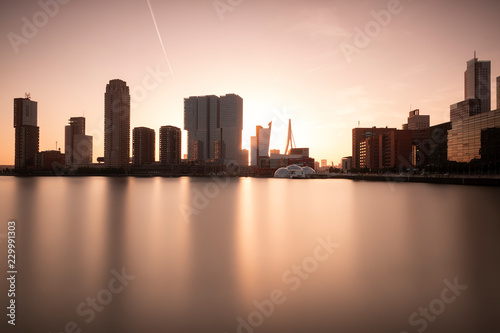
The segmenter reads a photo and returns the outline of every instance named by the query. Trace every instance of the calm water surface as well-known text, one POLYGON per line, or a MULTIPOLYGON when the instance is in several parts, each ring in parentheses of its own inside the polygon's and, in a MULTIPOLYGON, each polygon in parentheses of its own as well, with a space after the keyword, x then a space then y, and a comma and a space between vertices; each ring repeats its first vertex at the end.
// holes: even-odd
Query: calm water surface
POLYGON ((2 332, 107 332, 390 332, 500 332, 500 189, 441 185, 350 181, 342 180, 226 179, 194 178, 26 178, 0 177, 0 240, 2 277, 7 272, 6 221, 16 220, 17 314, 15 329, 6 323, 7 282, 1 279, 2 332), (128 275, 121 284, 115 276, 128 275))

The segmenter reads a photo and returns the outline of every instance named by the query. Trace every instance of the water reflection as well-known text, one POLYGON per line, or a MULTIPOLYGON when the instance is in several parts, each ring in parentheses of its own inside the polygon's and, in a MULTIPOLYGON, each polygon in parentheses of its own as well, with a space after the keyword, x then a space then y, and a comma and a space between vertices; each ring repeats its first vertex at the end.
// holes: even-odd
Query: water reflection
POLYGON ((495 331, 500 309, 500 267, 499 189, 421 184, 392 184, 331 180, 295 181, 276 179, 137 178, 26 178, 0 177, 0 196, 11 203, 0 210, 0 219, 5 221, 14 218, 18 226, 19 290, 19 328, 22 332, 43 331, 61 332, 68 321, 75 321, 84 332, 237 332, 239 323, 257 310, 255 303, 267 300, 274 289, 282 290, 286 302, 276 305, 271 316, 262 316, 262 323, 254 332, 385 332, 418 331, 407 322, 410 315, 441 295, 444 280, 457 278, 469 288, 428 326, 427 332, 453 332, 495 331), (88 322, 76 312, 77 307, 107 287, 115 269, 136 277, 88 322), (296 290, 284 276, 313 256, 319 239, 329 238, 341 246, 304 278, 296 290))

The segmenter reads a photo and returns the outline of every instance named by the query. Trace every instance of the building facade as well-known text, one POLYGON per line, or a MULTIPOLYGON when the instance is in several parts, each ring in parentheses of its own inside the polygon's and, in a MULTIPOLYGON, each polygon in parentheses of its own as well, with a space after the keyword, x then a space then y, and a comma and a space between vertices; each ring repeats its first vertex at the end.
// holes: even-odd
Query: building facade
POLYGON ((482 159, 482 144, 486 147, 488 156, 496 155, 492 150, 495 145, 494 136, 495 132, 489 129, 500 128, 500 110, 495 110, 489 112, 483 113, 458 121, 452 122, 452 127, 448 132, 448 160, 458 162, 469 162, 474 159, 482 159))
POLYGON ((430 116, 428 115, 420 115, 420 113, 419 109, 415 109, 417 110, 410 111, 408 119, 407 128, 403 128, 403 129, 414 130, 419 130, 428 129, 430 126, 430 116))
POLYGON ((223 162, 234 161, 244 164, 241 143, 242 145, 243 115, 243 101, 240 96, 233 94, 228 94, 220 97, 212 95, 208 96, 194 96, 184 99, 184 129, 187 130, 187 141, 188 159, 200 161, 202 160, 225 161, 223 162))
POLYGON ((491 109, 491 61, 479 61, 474 54, 474 58, 467 62, 467 68, 464 75, 465 87, 465 100, 470 99, 480 99, 480 107, 481 113, 489 112, 491 109))
POLYGON ((428 137, 429 130, 398 130, 394 128, 353 128, 353 145, 352 168, 367 168, 371 170, 390 168, 409 168, 420 165, 419 159, 422 158, 419 152, 419 147, 424 145, 424 139, 428 137))
POLYGON ((132 148, 132 164, 136 166, 142 166, 154 163, 155 161, 155 130, 145 127, 138 127, 133 129, 132 135, 133 139, 132 148))
MULTIPOLYGON (((177 127, 171 126, 162 126, 160 129, 160 160, 161 164, 166 165, 177 165, 181 163, 181 129, 177 127)), ((193 142, 193 158, 197 158, 199 156, 197 154, 203 153, 203 147, 199 147, 196 139, 194 144, 193 142)))
POLYGON ((14 117, 15 139, 15 168, 20 169, 34 167, 36 163, 36 157, 39 151, 39 128, 37 125, 37 102, 30 99, 28 95, 24 98, 18 98, 14 99, 14 117))
POLYGON ((88 165, 92 163, 93 153, 93 137, 85 135, 85 117, 71 117, 69 120, 69 124, 65 128, 65 164, 69 166, 75 166, 88 165))
POLYGON ((104 155, 105 165, 108 167, 128 167, 130 160, 130 97, 129 88, 124 81, 117 79, 109 81, 106 87, 105 98, 105 122, 104 155))

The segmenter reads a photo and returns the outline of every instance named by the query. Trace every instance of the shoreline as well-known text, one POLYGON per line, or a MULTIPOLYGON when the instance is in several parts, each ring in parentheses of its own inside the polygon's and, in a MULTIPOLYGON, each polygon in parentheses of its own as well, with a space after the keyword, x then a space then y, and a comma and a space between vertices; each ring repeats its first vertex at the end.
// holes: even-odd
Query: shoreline
MULTIPOLYGON (((487 186, 500 187, 500 175, 476 175, 472 176, 466 175, 454 175, 450 176, 438 175, 420 176, 422 175, 386 175, 366 174, 362 175, 358 174, 317 174, 307 180, 322 179, 345 179, 355 181, 371 181, 395 183, 420 183, 437 184, 458 185, 487 186)), ((63 175, 49 174, 30 174, 28 175, 4 174, 0 176, 7 176, 23 178, 38 177, 99 177, 122 178, 126 177, 141 178, 153 178, 157 177, 166 178, 178 178, 182 177, 205 178, 221 178, 225 177, 234 178, 275 178, 273 177, 246 175, 204 175, 174 174, 156 175, 113 174, 67 174, 63 175)), ((285 178, 276 178, 279 179, 287 179, 285 178)))

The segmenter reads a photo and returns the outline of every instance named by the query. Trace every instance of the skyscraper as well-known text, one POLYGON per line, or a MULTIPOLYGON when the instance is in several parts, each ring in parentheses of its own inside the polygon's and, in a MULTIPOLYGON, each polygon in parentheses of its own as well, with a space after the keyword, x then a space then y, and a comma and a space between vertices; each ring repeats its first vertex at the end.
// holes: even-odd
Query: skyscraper
POLYGON ((490 82, 491 76, 491 65, 490 61, 479 61, 474 53, 474 58, 467 62, 467 69, 464 74, 465 88, 465 100, 472 99, 480 99, 480 109, 482 113, 491 111, 491 86, 490 82))
POLYGON ((239 163, 243 162, 243 158, 241 146, 242 140, 243 118, 243 101, 240 96, 233 94, 229 94, 224 96, 218 97, 213 95, 207 96, 189 97, 184 100, 184 129, 188 131, 188 159, 195 160, 223 160, 224 162, 235 161, 239 163))
POLYGON ((224 147, 224 161, 234 161, 241 164, 245 164, 247 162, 242 161, 242 142, 243 120, 243 99, 239 96, 235 94, 229 94, 220 97, 220 119, 221 137, 224 147))
POLYGON ((133 153, 132 164, 139 166, 155 163, 155 131, 152 129, 144 127, 138 127, 133 129, 133 153))
POLYGON ((37 102, 31 100, 28 93, 25 98, 18 98, 14 99, 14 117, 15 139, 15 168, 17 169, 35 166, 36 156, 39 150, 39 128, 37 125, 37 102))
POLYGON ((264 128, 261 126, 256 126, 256 136, 251 136, 251 165, 257 166, 261 166, 260 160, 263 158, 269 157, 269 149, 271 133, 272 123, 271 121, 268 125, 268 128, 264 128))
POLYGON ((66 165, 70 166, 90 164, 92 163, 92 151, 93 153, 92 145, 93 143, 92 136, 85 135, 85 117, 71 117, 69 120, 69 124, 65 128, 65 157, 66 165))
POLYGON ((104 155, 105 165, 111 167, 124 167, 128 166, 130 159, 130 99, 129 88, 124 81, 117 79, 109 81, 106 87, 105 98, 105 126, 104 155))
POLYGON ((165 165, 180 164, 181 160, 181 129, 177 127, 171 126, 162 126, 160 129, 160 160, 161 164, 165 165))
POLYGON ((250 163, 252 166, 256 166, 258 165, 257 160, 258 153, 257 136, 251 136, 250 141, 251 141, 251 145, 250 154, 251 155, 250 160, 251 160, 250 163))
POLYGON ((258 152, 258 156, 261 157, 269 157, 269 149, 271 134, 272 122, 268 123, 268 128, 264 128, 260 126, 257 126, 257 130, 258 152))

